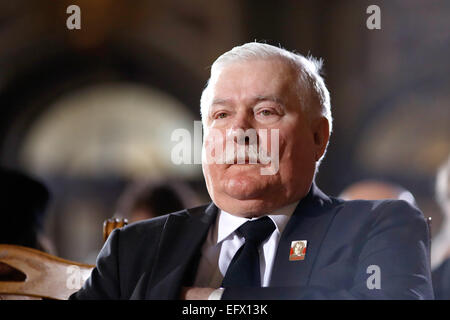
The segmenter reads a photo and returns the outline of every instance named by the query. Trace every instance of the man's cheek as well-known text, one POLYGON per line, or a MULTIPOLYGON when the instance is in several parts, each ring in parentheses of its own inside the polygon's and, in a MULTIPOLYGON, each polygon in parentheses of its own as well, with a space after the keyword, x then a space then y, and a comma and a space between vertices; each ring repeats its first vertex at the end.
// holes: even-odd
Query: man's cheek
POLYGON ((225 139, 223 133, 219 130, 214 128, 209 130, 207 136, 205 137, 202 152, 202 161, 207 164, 220 164, 224 163, 225 139))
POLYGON ((280 140, 280 133, 278 129, 272 129, 265 131, 261 131, 259 137, 260 135, 259 143, 260 141, 259 150, 259 154, 260 162, 266 166, 260 169, 260 175, 274 175, 278 173, 280 160, 280 152, 283 145, 279 143, 285 139, 280 140))

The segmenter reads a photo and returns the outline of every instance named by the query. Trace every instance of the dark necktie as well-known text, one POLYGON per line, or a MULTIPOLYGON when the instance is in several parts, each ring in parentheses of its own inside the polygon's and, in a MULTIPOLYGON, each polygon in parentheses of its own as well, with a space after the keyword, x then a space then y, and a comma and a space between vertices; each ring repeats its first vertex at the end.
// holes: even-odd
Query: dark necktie
POLYGON ((237 231, 239 233, 245 238, 245 243, 240 248, 234 256, 227 270, 224 278, 222 282, 222 287, 261 287, 261 280, 258 248, 264 240, 270 236, 275 229, 275 226, 272 220, 267 216, 262 218, 244 223, 237 231))

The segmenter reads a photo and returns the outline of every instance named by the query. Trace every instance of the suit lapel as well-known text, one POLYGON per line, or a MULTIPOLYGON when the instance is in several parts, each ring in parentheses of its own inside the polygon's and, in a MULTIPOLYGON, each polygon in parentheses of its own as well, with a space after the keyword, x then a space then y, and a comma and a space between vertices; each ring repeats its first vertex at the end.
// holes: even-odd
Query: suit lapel
POLYGON ((153 273, 151 275, 149 285, 147 288, 146 299, 178 299, 177 295, 191 264, 197 262, 193 260, 200 248, 206 236, 210 226, 213 223, 217 213, 217 208, 211 203, 205 210, 204 207, 182 212, 181 214, 174 214, 169 216, 164 228, 161 238, 153 273))
POLYGON ((270 286, 298 286, 307 285, 309 280, 314 262, 319 252, 322 241, 335 214, 331 207, 331 200, 313 184, 310 191, 306 197, 300 201, 281 236, 276 255, 271 278, 270 286), (299 240, 307 240, 307 246, 304 260, 290 261, 289 258, 291 242, 299 240))

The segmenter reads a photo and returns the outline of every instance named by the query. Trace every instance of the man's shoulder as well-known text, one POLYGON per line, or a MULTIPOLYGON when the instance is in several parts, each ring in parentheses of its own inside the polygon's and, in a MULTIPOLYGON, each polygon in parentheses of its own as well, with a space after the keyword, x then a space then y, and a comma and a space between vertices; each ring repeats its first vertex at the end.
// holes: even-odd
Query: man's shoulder
POLYGON ((121 236, 127 236, 131 234, 140 237, 145 237, 153 233, 158 232, 163 229, 168 219, 176 217, 187 218, 194 217, 198 217, 205 213, 206 208, 211 204, 205 204, 197 207, 189 208, 174 212, 166 214, 153 218, 140 221, 134 222, 126 226, 121 229, 121 236))
MULTIPOLYGON (((186 209, 153 218, 131 223, 131 224, 113 231, 108 239, 106 246, 112 250, 117 250, 117 251, 122 259, 127 264, 132 261, 136 261, 135 256, 146 252, 148 257, 152 255, 150 253, 157 249, 164 231, 164 229, 169 219, 179 217, 189 220, 193 215, 192 212, 199 215, 203 208, 204 212, 207 205, 194 208, 186 209)), ((178 235, 174 234, 172 235, 175 237, 178 235)))
POLYGON ((407 242, 416 243, 419 241, 429 245, 429 229, 425 217, 418 208, 403 200, 353 200, 331 199, 335 206, 334 216, 331 224, 328 230, 328 238, 332 240, 328 246, 334 248, 338 246, 337 241, 343 246, 355 247, 361 249, 370 241, 369 248, 378 246, 383 247, 383 244, 388 243, 399 245, 407 242))

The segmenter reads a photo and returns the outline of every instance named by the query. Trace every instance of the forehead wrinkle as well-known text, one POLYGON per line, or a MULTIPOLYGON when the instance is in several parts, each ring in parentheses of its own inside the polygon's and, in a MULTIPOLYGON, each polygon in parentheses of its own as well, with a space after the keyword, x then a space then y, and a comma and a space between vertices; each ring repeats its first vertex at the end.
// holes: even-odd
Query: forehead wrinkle
POLYGON ((228 105, 232 104, 232 99, 222 98, 217 98, 212 101, 211 106, 216 105, 228 105))
MULTIPOLYGON (((285 106, 285 104, 282 98, 280 98, 275 95, 269 95, 259 94, 252 97, 246 98, 243 99, 247 100, 243 103, 246 105, 252 107, 256 105, 261 102, 271 101, 283 107, 285 106)), ((235 104, 234 103, 233 99, 225 98, 215 98, 211 104, 211 108, 217 106, 224 106, 231 107, 235 104)))
POLYGON ((271 101, 281 105, 284 105, 284 103, 283 99, 278 97, 275 95, 257 95, 253 100, 256 102, 271 101))
MULTIPOLYGON (((225 81, 222 77, 224 73, 237 65, 245 65, 247 63, 258 62, 262 61, 260 60, 232 63, 223 66, 214 77, 214 80, 209 83, 212 96, 212 101, 209 105, 209 107, 217 106, 219 105, 231 107, 240 101, 247 105, 253 105, 263 101, 272 101, 286 108, 287 98, 289 97, 280 97, 280 95, 273 92, 274 91, 279 91, 285 95, 290 95, 291 91, 294 91, 297 95, 297 86, 293 84, 296 77, 296 70, 282 59, 277 59, 277 64, 281 65, 278 71, 278 82, 274 87, 273 84, 274 78, 269 79, 269 86, 260 83, 260 87, 250 91, 257 91, 252 93, 244 89, 248 86, 237 86, 233 85, 233 81, 225 81), (270 92, 261 92, 268 88, 271 87, 270 92), (226 97, 232 93, 233 97, 226 97)), ((241 81, 248 77, 252 77, 252 72, 245 72, 240 79, 241 81)), ((254 84, 255 82, 251 78, 247 81, 254 84)), ((263 59, 263 61, 271 60, 273 59, 263 59)))

